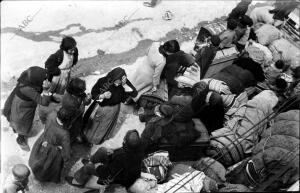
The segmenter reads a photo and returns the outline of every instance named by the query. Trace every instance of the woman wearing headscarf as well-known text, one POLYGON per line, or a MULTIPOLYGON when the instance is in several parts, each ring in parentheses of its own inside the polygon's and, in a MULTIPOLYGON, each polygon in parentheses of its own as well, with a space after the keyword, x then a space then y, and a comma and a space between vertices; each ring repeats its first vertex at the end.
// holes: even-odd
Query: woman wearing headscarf
POLYGON ((99 79, 92 89, 91 94, 94 101, 86 112, 84 116, 84 121, 86 124, 86 130, 85 134, 87 138, 90 143, 97 144, 101 143, 105 139, 107 139, 114 128, 117 121, 118 116, 120 109, 120 103, 124 103, 129 97, 137 97, 137 92, 135 88, 128 79, 124 69, 117 67, 111 71, 104 77, 99 79), (127 84, 133 91, 125 91, 124 86, 127 84))
POLYGON ((179 51, 179 45, 177 41, 175 40, 171 40, 166 42, 162 45, 161 46, 159 42, 154 42, 150 47, 147 54, 147 58, 146 56, 139 65, 134 73, 130 74, 129 74, 128 78, 132 83, 134 85, 138 92, 138 96, 134 98, 134 101, 137 101, 141 95, 151 90, 153 92, 157 90, 160 84, 160 77, 165 65, 166 61, 166 56, 179 51))
POLYGON ((52 112, 47 118, 44 132, 42 134, 35 143, 31 152, 29 160, 29 165, 36 179, 41 182, 50 182, 59 183, 64 177, 65 171, 63 171, 68 163, 70 159, 71 150, 70 145, 70 135, 69 131, 70 127, 69 123, 73 116, 75 116, 75 112, 68 111, 62 106, 58 112, 52 112))
POLYGON ((4 109, 4 111, 8 110, 8 114, 7 117, 14 132, 18 133, 17 142, 24 151, 30 151, 30 148, 27 143, 27 139, 31 132, 34 117, 37 104, 48 106, 51 97, 51 93, 45 90, 43 91, 43 87, 48 89, 50 83, 46 79, 47 75, 47 71, 45 69, 35 66, 33 66, 21 73, 16 86, 7 100, 4 109))
POLYGON ((60 94, 64 94, 67 85, 69 81, 71 68, 77 63, 78 59, 78 50, 76 46, 77 43, 73 37, 72 37, 67 36, 63 38, 61 43, 60 48, 57 52, 51 55, 50 56, 45 63, 45 67, 48 71, 48 80, 53 83, 52 84, 50 90, 52 92, 60 94))
POLYGON ((69 176, 65 178, 69 184, 77 187, 84 188, 85 185, 93 175, 98 177, 97 183, 99 187, 106 185, 115 184, 119 184, 127 188, 128 188, 140 177, 141 171, 142 161, 144 157, 144 150, 141 144, 141 140, 139 134, 136 130, 129 130, 126 134, 124 138, 122 147, 114 150, 112 150, 102 147, 97 150, 90 158, 86 160, 81 160, 84 162, 84 166, 75 172, 74 177, 69 176), (103 163, 97 166, 95 166, 100 163, 103 163))

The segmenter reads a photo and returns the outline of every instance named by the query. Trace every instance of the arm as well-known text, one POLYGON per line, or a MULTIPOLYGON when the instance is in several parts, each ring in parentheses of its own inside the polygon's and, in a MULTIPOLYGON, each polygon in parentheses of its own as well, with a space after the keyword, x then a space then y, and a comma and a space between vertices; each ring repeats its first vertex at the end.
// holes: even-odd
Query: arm
POLYGON ((48 71, 49 74, 53 76, 56 76, 60 75, 61 72, 59 68, 58 67, 60 64, 58 60, 58 58, 57 53, 51 55, 50 56, 45 63, 45 67, 48 71))
POLYGON ((133 98, 137 96, 138 94, 137 90, 136 89, 128 79, 127 78, 126 84, 134 91, 126 92, 125 93, 122 98, 122 102, 123 102, 129 97, 133 97, 133 98))
POLYGON ((63 161, 64 159, 64 165, 69 162, 71 155, 70 139, 70 134, 68 133, 64 133, 62 137, 62 150, 61 150, 63 161))
POLYGON ((50 102, 51 96, 50 94, 41 94, 39 93, 33 88, 26 86, 27 87, 20 88, 20 92, 22 92, 22 94, 34 101, 38 104, 42 105, 43 106, 48 106, 50 102))
POLYGON ((73 65, 71 66, 75 66, 77 64, 78 60, 78 55, 79 55, 78 53, 78 49, 76 48, 74 53, 73 56, 73 65))
POLYGON ((100 78, 93 87, 91 91, 92 98, 93 100, 97 100, 99 96, 100 92, 101 93, 100 89, 103 83, 103 78, 100 78))

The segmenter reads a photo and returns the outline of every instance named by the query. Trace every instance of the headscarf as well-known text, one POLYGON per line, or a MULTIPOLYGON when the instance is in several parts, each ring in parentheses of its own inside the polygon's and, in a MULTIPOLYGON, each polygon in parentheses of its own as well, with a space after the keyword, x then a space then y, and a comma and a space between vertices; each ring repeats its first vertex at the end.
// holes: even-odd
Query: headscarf
POLYGON ((63 38, 61 43, 60 48, 61 49, 67 52, 69 50, 76 47, 76 43, 77 44, 74 38, 69 36, 67 36, 63 38))
POLYGON ((134 151, 140 148, 141 141, 140 139, 139 132, 138 134, 137 130, 129 130, 126 134, 124 138, 123 144, 123 148, 127 151, 134 151))
POLYGON ((109 72, 106 76, 107 80, 111 83, 112 83, 117 80, 121 80, 124 75, 126 76, 126 74, 125 70, 119 67, 115 68, 109 72))
POLYGON ((43 82, 47 77, 47 70, 43 68, 36 66, 32 66, 34 67, 31 67, 25 71, 21 73, 20 78, 19 76, 18 82, 27 86, 29 86, 35 89, 39 92, 41 93, 43 89, 43 82))

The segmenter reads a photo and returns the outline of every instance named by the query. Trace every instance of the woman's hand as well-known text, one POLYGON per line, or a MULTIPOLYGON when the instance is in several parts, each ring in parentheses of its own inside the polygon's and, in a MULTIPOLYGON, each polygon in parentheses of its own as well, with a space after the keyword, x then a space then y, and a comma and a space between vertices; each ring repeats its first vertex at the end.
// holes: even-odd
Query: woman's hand
POLYGON ((51 84, 52 83, 48 80, 44 80, 43 83, 42 88, 43 86, 43 90, 48 90, 50 88, 51 84))
POLYGON ((110 91, 106 91, 103 95, 104 95, 104 98, 109 99, 110 99, 112 94, 111 93, 110 91))

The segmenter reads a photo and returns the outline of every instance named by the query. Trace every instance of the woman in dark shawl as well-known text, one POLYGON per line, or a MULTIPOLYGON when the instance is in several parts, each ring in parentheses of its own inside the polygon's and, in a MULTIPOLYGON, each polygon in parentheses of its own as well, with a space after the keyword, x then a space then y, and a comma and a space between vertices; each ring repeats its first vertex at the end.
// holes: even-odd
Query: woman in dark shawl
POLYGON ((100 144, 103 140, 108 138, 114 128, 117 121, 118 116, 120 109, 120 103, 124 103, 129 97, 137 97, 137 92, 135 88, 128 79, 124 69, 117 67, 111 71, 104 77, 99 79, 92 89, 91 94, 94 101, 91 105, 86 112, 84 116, 84 123, 86 123, 86 129, 85 134, 89 142, 95 144, 100 144), (123 87, 126 84, 133 90, 128 92, 123 87))
POLYGON ((45 69, 35 66, 28 69, 21 74, 18 80, 17 86, 16 86, 7 100, 5 105, 4 110, 8 112, 7 116, 11 126, 18 135, 17 142, 24 151, 30 151, 30 148, 27 143, 27 139, 30 135, 37 105, 38 104, 48 107, 51 96, 47 90, 42 95, 43 85, 48 88, 49 82, 45 80, 47 76, 47 72, 45 69))

